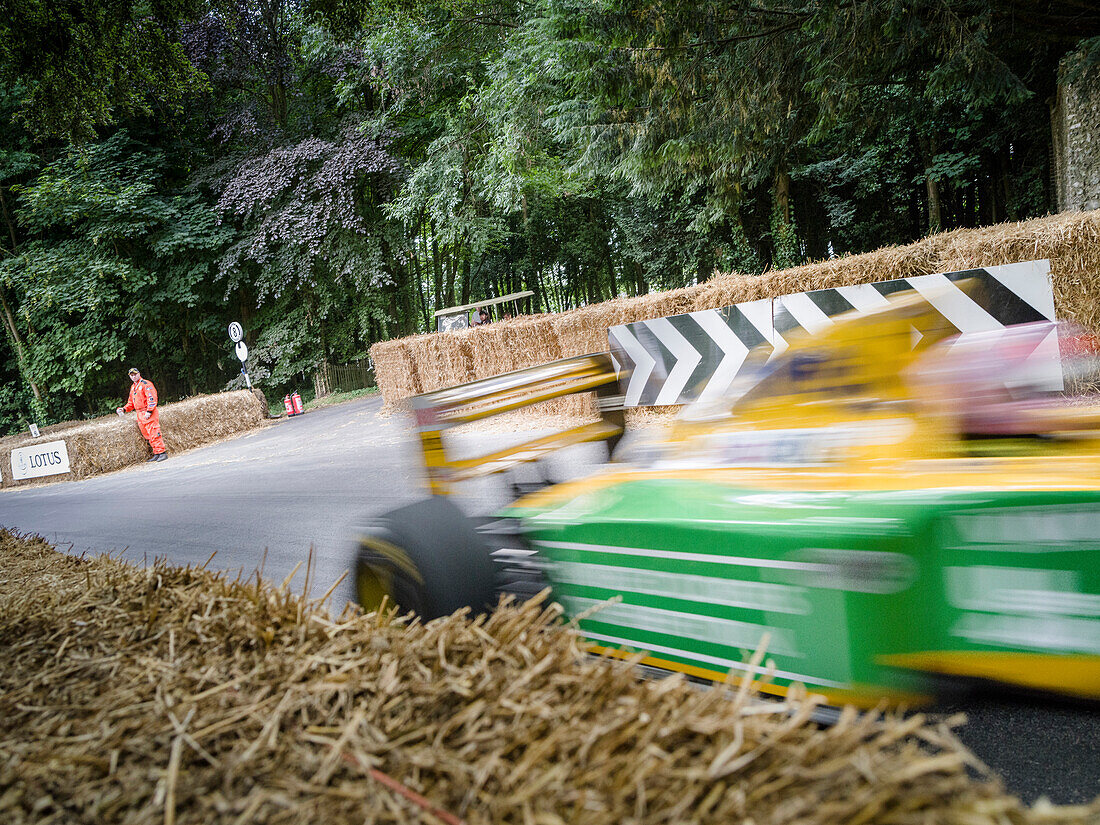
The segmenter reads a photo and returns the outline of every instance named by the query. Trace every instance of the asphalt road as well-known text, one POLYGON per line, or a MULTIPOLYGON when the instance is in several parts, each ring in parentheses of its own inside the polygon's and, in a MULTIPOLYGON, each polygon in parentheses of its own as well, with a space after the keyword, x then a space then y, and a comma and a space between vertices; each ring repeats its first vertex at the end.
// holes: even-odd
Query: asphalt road
MULTIPOLYGON (((174 564, 203 563, 216 551, 211 567, 251 574, 264 558, 264 578, 279 582, 313 552, 313 594, 321 594, 349 567, 357 522, 423 496, 419 455, 403 417, 379 417, 380 400, 372 398, 281 420, 245 436, 105 476, 79 481, 0 491, 0 525, 25 533, 36 533, 72 552, 117 552, 131 561, 165 557, 174 564)), ((1055 705, 1024 699, 986 696, 941 708, 968 712, 971 722, 958 732, 965 742, 1004 779, 1009 789, 1030 801, 1044 795, 1061 804, 1087 802, 1100 795, 1100 708, 1055 705)), ((554 457, 552 475, 557 478, 574 475, 599 458, 600 447, 580 447, 554 457)), ((464 490, 466 509, 485 512, 504 500, 503 491, 491 481, 464 490)), ((462 448, 484 452, 530 435, 473 433, 459 437, 462 448)), ((332 596, 336 610, 353 595, 347 580, 332 596)), ((301 587, 305 567, 295 580, 301 587)))
MULTIPOLYGON (((123 558, 137 562, 162 556, 176 564, 204 563, 216 552, 210 567, 251 572, 264 561, 264 578, 278 583, 313 552, 312 594, 322 594, 349 566, 357 522, 425 496, 418 452, 405 418, 378 416, 382 401, 375 397, 277 420, 244 436, 97 478, 0 491, 0 526, 40 535, 64 549, 71 545, 73 552, 120 552, 123 558)), ((463 503, 470 511, 487 511, 505 500, 500 484, 487 482, 463 488, 463 503)), ((473 433, 456 436, 458 449, 486 450, 528 437, 523 434, 473 433)), ((581 447, 555 459, 558 473, 578 472, 594 449, 581 447)), ((353 595, 349 581, 334 593, 332 606, 338 610, 353 595)), ((304 567, 294 581, 300 586, 304 581, 304 567)))

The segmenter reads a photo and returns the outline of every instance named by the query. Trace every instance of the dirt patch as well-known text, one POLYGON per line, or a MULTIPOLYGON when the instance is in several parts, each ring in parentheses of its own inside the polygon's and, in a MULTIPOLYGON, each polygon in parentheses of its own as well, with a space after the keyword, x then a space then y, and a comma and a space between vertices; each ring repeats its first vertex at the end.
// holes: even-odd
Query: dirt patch
POLYGON ((929 823, 1086 825, 1100 815, 1100 800, 1086 808, 1026 807, 993 780, 975 780, 966 770, 984 771, 942 723, 845 711, 837 725, 822 730, 807 721, 815 704, 797 693, 781 703, 756 704, 748 692, 697 689, 678 678, 645 682, 629 664, 590 660, 575 634, 557 623, 558 609, 529 603, 473 622, 460 614, 422 625, 406 618, 346 611, 338 617, 285 589, 159 563, 145 570, 104 557, 79 559, 55 552, 46 542, 0 531, 0 821, 15 823, 414 823, 647 823, 670 822, 929 823))

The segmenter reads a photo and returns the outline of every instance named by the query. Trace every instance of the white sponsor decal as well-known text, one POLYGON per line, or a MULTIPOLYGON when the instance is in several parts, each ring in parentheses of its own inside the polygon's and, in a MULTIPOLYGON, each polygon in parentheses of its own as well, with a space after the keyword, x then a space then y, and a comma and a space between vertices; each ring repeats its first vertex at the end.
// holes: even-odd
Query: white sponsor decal
POLYGON ((548 573, 555 583, 591 587, 598 587, 644 595, 674 598, 716 605, 791 614, 808 615, 811 609, 803 588, 790 585, 751 581, 577 562, 549 561, 548 573))
POLYGON ((1067 653, 1080 653, 1100 655, 1100 621, 1078 617, 1001 615, 980 613, 964 613, 952 627, 952 634, 976 642, 1012 648, 1028 648, 1045 651, 1055 650, 1067 653))
POLYGON ((11 455, 11 468, 13 480, 19 480, 49 475, 68 473, 71 469, 65 441, 61 440, 12 450, 11 455))
POLYGON ((1085 592, 1078 572, 1070 570, 1048 570, 994 566, 944 567, 946 589, 949 602, 962 610, 1039 615, 1065 615, 1091 617, 1100 617, 1100 594, 1085 592))
POLYGON ((784 629, 757 624, 624 603, 613 604, 602 600, 573 596, 564 596, 559 599, 571 615, 575 616, 590 610, 597 610, 590 620, 629 628, 634 630, 690 639, 752 651, 759 647, 765 636, 769 636, 768 653, 796 657, 805 656, 795 646, 789 632, 784 629))
POLYGON ((952 634, 974 642, 997 646, 1018 647, 1074 653, 1100 654, 1100 595, 1083 592, 1078 571, 1067 570, 1045 570, 991 566, 945 567, 944 572, 947 597, 952 606, 971 612, 963 613, 952 626, 952 634))
POLYGON ((1020 552, 1041 552, 1051 549, 1062 550, 1093 549, 1100 543, 1100 507, 1094 503, 1036 508, 998 508, 960 512, 952 519, 962 541, 973 549, 1010 550, 1020 552))
POLYGON ((636 639, 593 632, 585 630, 584 634, 585 638, 593 641, 610 643, 615 645, 628 647, 653 654, 668 654, 692 659, 697 661, 747 673, 754 677, 769 675, 810 684, 843 689, 851 687, 848 683, 831 680, 812 675, 772 668, 766 664, 754 667, 743 661, 710 655, 646 642, 641 642, 636 639))
POLYGON ((828 564, 772 559, 744 557, 670 550, 661 550, 570 542, 536 540, 532 542, 535 546, 551 549, 561 549, 621 555, 668 559, 682 561, 704 562, 734 566, 746 566, 764 568, 813 572, 827 572, 832 568, 828 564))

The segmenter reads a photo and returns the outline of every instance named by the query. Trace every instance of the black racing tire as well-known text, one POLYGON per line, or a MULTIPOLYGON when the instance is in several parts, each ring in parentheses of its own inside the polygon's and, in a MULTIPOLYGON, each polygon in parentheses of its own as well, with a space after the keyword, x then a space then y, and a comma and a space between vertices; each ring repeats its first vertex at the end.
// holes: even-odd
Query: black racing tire
POLYGON ((403 613, 411 610, 425 620, 449 615, 466 606, 475 614, 490 610, 496 601, 495 568, 488 545, 465 514, 448 499, 436 496, 389 512, 368 522, 358 537, 354 569, 356 596, 363 609, 376 611, 381 605, 383 596, 403 613))

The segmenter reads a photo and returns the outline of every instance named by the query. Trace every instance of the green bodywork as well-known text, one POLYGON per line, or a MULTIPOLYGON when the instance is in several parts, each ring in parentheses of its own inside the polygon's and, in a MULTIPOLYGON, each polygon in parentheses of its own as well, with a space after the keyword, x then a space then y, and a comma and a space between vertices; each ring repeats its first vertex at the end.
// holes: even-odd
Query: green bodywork
POLYGON ((704 479, 639 478, 606 485, 590 485, 536 508, 519 501, 507 514, 520 519, 528 542, 544 560, 555 597, 571 617, 585 614, 578 625, 589 640, 605 648, 640 651, 688 672, 745 674, 750 655, 765 640, 774 685, 800 682, 823 692, 925 694, 928 677, 911 667, 886 665, 884 658, 928 653, 1026 653, 1093 659, 1100 654, 1100 492, 1000 492, 985 490, 805 491, 736 488, 704 479), (621 602, 600 606, 617 595, 621 602))

